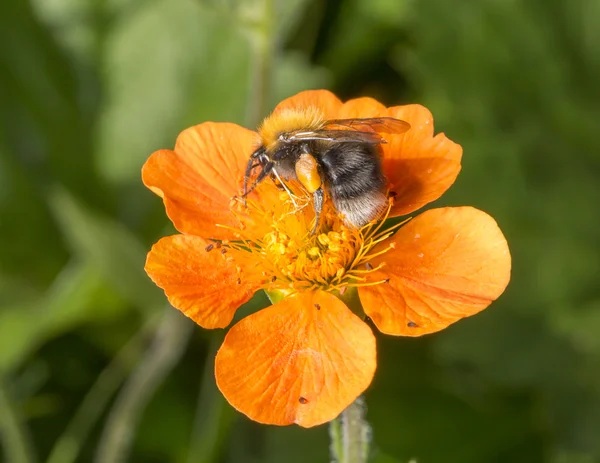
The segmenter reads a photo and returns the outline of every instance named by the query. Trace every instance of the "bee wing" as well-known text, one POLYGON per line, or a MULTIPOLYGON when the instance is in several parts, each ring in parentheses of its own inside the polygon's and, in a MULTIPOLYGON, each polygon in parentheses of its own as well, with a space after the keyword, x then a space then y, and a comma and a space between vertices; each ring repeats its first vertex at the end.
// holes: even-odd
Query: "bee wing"
POLYGON ((286 140, 291 141, 310 141, 315 140, 337 142, 355 142, 375 144, 382 144, 387 143, 385 139, 380 136, 375 132, 367 132, 352 130, 318 130, 316 131, 291 133, 286 140))
POLYGON ((343 119, 335 119, 326 121, 325 125, 326 129, 330 126, 340 126, 364 132, 374 132, 388 134, 402 134, 409 130, 411 126, 408 122, 390 117, 378 117, 376 118, 365 118, 343 119))

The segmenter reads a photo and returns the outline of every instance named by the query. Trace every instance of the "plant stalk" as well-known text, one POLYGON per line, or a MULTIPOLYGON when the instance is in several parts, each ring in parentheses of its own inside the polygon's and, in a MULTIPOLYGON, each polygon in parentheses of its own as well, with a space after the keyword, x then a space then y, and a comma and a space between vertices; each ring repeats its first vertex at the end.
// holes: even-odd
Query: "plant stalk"
POLYGON ((6 461, 16 463, 30 463, 35 461, 34 453, 28 433, 10 397, 8 389, 4 382, 4 378, 0 377, 0 442, 4 448, 4 454, 6 461))
POLYGON ((191 333, 193 325, 177 311, 169 306, 165 309, 163 317, 155 333, 151 344, 119 394, 109 415, 100 440, 95 458, 95 463, 111 463, 128 461, 128 456, 137 424, 145 407, 167 375, 175 366, 183 354, 191 333))
POLYGON ((260 122, 268 113, 271 93, 273 66, 275 51, 275 7, 276 0, 256 0, 262 10, 259 18, 243 21, 248 30, 252 54, 252 66, 250 80, 250 90, 246 120, 247 124, 250 128, 256 128, 260 122))
POLYGON ((365 418, 366 410, 366 404, 363 396, 359 397, 335 419, 331 421, 329 429, 331 442, 330 451, 331 451, 332 463, 367 463, 369 455, 369 446, 371 439, 371 427, 365 418))

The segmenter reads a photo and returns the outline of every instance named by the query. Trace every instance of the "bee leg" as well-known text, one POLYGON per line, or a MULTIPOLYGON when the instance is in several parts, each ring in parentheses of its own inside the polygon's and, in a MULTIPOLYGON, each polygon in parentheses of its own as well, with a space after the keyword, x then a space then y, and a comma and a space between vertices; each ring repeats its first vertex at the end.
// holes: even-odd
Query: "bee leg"
POLYGON ((296 209, 298 209, 298 204, 294 201, 294 196, 283 180, 279 175, 276 169, 274 167, 272 170, 272 174, 276 177, 283 189, 287 192, 290 199, 296 209))
POLYGON ((319 228, 320 222, 320 218, 323 207, 324 199, 324 194, 323 190, 320 186, 318 189, 313 192, 313 205, 315 213, 315 222, 312 232, 311 230, 311 235, 315 234, 319 228))
POLYGON ((273 170, 274 164, 273 162, 268 162, 264 165, 262 170, 256 178, 252 185, 247 189, 247 181, 245 178, 244 187, 244 192, 242 196, 245 200, 246 196, 251 193, 271 172, 273 170))
MULTIPOLYGON (((268 163, 268 159, 266 159, 265 152, 264 148, 260 148, 253 153, 249 158, 245 172, 243 186, 243 191, 242 198, 244 198, 257 186, 258 180, 248 189, 248 182, 252 173, 253 169, 259 166, 263 165, 263 172, 268 163)), ((245 199, 244 202, 245 205, 245 199)))
POLYGON ((286 190, 282 183, 279 182, 279 181, 273 172, 270 175, 270 177, 276 187, 281 191, 286 191, 286 190))

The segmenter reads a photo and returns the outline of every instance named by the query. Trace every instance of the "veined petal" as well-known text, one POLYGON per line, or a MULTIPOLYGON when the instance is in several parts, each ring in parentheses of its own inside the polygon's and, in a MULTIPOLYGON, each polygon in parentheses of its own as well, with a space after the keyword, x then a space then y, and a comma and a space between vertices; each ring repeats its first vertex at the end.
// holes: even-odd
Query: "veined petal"
POLYGON ((303 110, 312 107, 320 109, 322 111, 324 119, 331 119, 337 117, 337 112, 342 104, 340 100, 331 92, 327 90, 307 90, 299 93, 280 102, 276 107, 272 113, 276 113, 286 109, 299 109, 303 110))
POLYGON ((250 282, 253 278, 245 279, 243 269, 236 268, 236 263, 229 259, 217 249, 207 250, 214 245, 197 236, 189 235, 174 235, 160 239, 152 248, 147 257, 145 270, 156 285, 163 289, 170 303, 201 326, 208 329, 225 327, 229 325, 238 307, 249 300, 257 289, 257 285, 250 282))
POLYGON ((232 327, 216 357, 216 376, 218 387, 233 407, 254 420, 266 424, 287 425, 295 423, 306 428, 332 420, 358 397, 370 385, 376 366, 376 353, 375 338, 370 328, 355 315, 335 296, 322 292, 306 292, 297 294, 244 319, 232 327))
POLYGON ((154 153, 143 166, 142 175, 144 185, 163 198, 168 216, 180 232, 216 239, 232 239, 235 235, 229 230, 216 225, 234 226, 238 224, 238 220, 230 210, 231 197, 239 194, 246 165, 253 150, 256 134, 235 124, 207 122, 184 130, 179 136, 174 150, 161 150, 154 153))
MULTIPOLYGON (((359 288, 359 296, 366 313, 384 334, 418 336, 440 330, 462 318, 472 315, 484 309, 504 291, 510 279, 511 259, 507 243, 493 218, 481 211, 470 207, 432 209, 425 212, 406 224, 390 239, 396 247, 370 262, 374 267, 385 261, 385 267, 369 276, 373 281, 390 279, 387 283, 359 288)), ((386 247, 387 242, 379 246, 386 247)))
POLYGON ((433 117, 425 107, 418 105, 408 105, 388 108, 387 116, 403 120, 411 124, 411 128, 408 132, 398 135, 386 135, 387 144, 382 145, 384 159, 383 164, 384 172, 395 195, 395 200, 391 212, 390 217, 408 214, 437 199, 453 184, 461 168, 462 147, 448 139, 444 134, 433 135, 433 117))

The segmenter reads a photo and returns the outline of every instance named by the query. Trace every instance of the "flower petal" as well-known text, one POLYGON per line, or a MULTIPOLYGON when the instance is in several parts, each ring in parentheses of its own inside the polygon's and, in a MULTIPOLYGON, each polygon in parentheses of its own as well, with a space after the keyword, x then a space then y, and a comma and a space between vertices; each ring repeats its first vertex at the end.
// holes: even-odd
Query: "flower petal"
POLYGON ((236 271, 236 263, 216 249, 208 251, 210 243, 199 237, 191 235, 176 235, 163 238, 154 245, 148 255, 145 267, 146 271, 155 284, 163 289, 170 303, 201 326, 208 329, 225 327, 229 325, 238 307, 249 300, 257 289, 257 285, 246 279, 236 271))
POLYGON ((332 420, 358 397, 370 385, 376 366, 376 353, 375 338, 370 328, 333 295, 322 292, 297 294, 244 319, 232 327, 216 357, 216 376, 218 387, 232 406, 252 419, 265 424, 286 425, 294 423, 304 427, 310 427, 332 420))
POLYGON ((437 199, 453 184, 461 168, 462 147, 448 139, 444 134, 433 135, 433 118, 430 112, 425 107, 418 105, 408 105, 388 108, 387 116, 403 120, 411 124, 411 129, 403 135, 386 135, 387 144, 382 145, 384 159, 383 164, 385 174, 395 195, 395 200, 391 212, 391 217, 408 214, 437 199))
POLYGON ((142 175, 144 185, 163 198, 168 215, 179 231, 215 239, 230 239, 234 237, 232 232, 215 224, 234 226, 239 222, 229 209, 232 197, 238 194, 248 160, 253 150, 256 134, 235 124, 207 122, 184 130, 179 136, 174 150, 161 150, 154 153, 143 166, 142 175))
POLYGON ((342 103, 333 93, 327 90, 307 90, 299 93, 280 102, 276 107, 272 113, 276 113, 286 109, 305 109, 311 107, 322 109, 324 119, 329 119, 337 117, 337 112, 342 103))
POLYGON ((368 118, 386 116, 387 108, 375 99, 368 97, 362 97, 349 100, 341 105, 335 118, 343 119, 356 118, 368 118))
MULTIPOLYGON (((510 279, 511 260, 507 243, 493 218, 481 211, 470 207, 432 209, 425 212, 401 228, 390 240, 395 244, 395 248, 373 260, 373 267, 385 261, 384 267, 372 275, 372 281, 390 279, 387 283, 359 288, 359 295, 365 311, 382 332, 395 335, 418 336, 440 330, 462 318, 472 315, 482 310, 502 294, 510 279)), ((389 245, 389 241, 381 244, 382 248, 389 245)))

